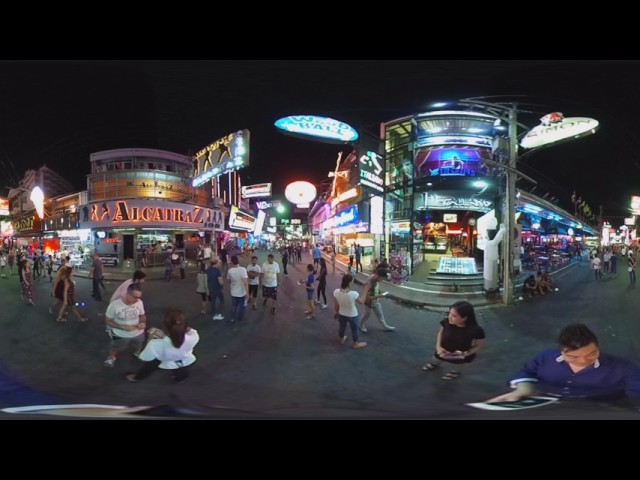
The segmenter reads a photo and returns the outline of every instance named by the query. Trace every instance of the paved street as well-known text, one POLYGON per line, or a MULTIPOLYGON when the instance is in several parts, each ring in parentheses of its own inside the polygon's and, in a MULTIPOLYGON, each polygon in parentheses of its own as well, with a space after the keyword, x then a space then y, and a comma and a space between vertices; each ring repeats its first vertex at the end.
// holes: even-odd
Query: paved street
MULTIPOLYGON (((60 324, 48 313, 50 284, 46 281, 36 282, 33 308, 21 302, 18 276, 0 280, 0 329, 0 407, 47 403, 77 403, 123 405, 169 405, 218 418, 418 418, 426 419, 505 418, 611 418, 640 419, 639 413, 612 405, 589 403, 565 403, 519 412, 485 412, 466 407, 463 403, 479 401, 507 390, 505 381, 523 362, 543 348, 552 347, 561 327, 576 320, 590 325, 600 338, 602 350, 640 361, 640 323, 636 317, 640 304, 640 291, 630 289, 626 270, 596 283, 586 261, 570 265, 553 276, 559 292, 531 299, 509 307, 497 306, 478 308, 480 323, 487 333, 486 345, 470 368, 456 381, 441 380, 442 370, 425 374, 420 368, 433 352, 438 323, 445 309, 410 306, 390 299, 382 300, 387 321, 398 330, 384 333, 373 315, 368 324, 369 332, 361 337, 370 344, 359 351, 339 344, 331 300, 329 309, 316 311, 315 320, 305 320, 305 291, 297 284, 310 258, 305 252, 303 263, 289 267, 290 274, 279 290, 280 306, 275 317, 267 310, 248 311, 243 322, 212 321, 211 315, 200 315, 200 298, 195 292, 195 275, 191 271, 185 280, 166 282, 152 278, 144 284, 144 301, 151 324, 160 326, 164 308, 175 305, 185 310, 201 338, 195 352, 198 359, 187 382, 173 385, 166 372, 158 371, 141 383, 126 382, 124 374, 137 368, 137 359, 123 356, 112 369, 103 367, 108 345, 103 316, 109 297, 120 281, 108 281, 106 299, 100 303, 90 298, 90 280, 77 276, 76 300, 88 303, 83 312, 91 319, 86 323, 77 322, 70 312, 68 321, 60 324)), ((330 264, 327 291, 330 297, 339 283, 340 273, 332 274, 330 264)), ((267 256, 260 252, 260 264, 267 256)))

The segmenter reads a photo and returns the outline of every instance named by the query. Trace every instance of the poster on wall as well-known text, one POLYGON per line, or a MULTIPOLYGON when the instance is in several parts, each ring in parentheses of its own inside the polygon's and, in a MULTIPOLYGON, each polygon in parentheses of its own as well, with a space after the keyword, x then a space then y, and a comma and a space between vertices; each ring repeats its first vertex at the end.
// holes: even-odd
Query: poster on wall
POLYGON ((416 177, 429 176, 486 176, 490 174, 490 168, 483 161, 485 158, 490 160, 490 150, 486 148, 465 146, 438 146, 421 149, 417 154, 414 163, 416 177))

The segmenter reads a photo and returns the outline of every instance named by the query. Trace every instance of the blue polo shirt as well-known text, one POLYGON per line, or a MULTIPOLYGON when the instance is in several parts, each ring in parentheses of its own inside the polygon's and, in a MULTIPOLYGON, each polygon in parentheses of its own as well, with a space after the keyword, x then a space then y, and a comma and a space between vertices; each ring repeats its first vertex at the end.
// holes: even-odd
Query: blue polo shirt
POLYGON ((625 393, 640 400, 640 368, 628 360, 606 354, 601 354, 596 362, 575 374, 564 360, 559 349, 548 349, 538 354, 531 360, 514 376, 510 382, 511 387, 515 387, 517 383, 524 382, 536 383, 536 390, 566 397, 586 397, 603 400, 622 397, 625 393))

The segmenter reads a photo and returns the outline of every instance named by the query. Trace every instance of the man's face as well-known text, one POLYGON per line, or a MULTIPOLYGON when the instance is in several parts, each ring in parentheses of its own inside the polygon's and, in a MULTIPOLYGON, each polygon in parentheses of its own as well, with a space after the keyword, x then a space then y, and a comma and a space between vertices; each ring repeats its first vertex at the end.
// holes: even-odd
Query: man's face
POLYGON ((598 358, 600 352, 598 347, 595 343, 591 343, 586 346, 576 350, 569 350, 565 348, 561 350, 564 360, 569 364, 576 367, 583 368, 595 363, 598 358))
POLYGON ((274 262, 274 258, 272 256, 268 256, 268 263, 271 264, 274 262))
POLYGON ((140 300, 142 296, 142 292, 136 291, 131 292, 127 291, 125 304, 131 305, 135 303, 136 301, 140 300))

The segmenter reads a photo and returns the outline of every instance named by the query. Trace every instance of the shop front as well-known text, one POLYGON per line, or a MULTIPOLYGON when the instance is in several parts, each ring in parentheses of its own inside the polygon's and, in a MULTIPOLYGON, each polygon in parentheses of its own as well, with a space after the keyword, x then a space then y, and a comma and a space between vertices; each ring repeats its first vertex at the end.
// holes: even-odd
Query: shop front
POLYGON ((198 245, 207 239, 216 239, 216 233, 224 229, 224 214, 223 210, 175 202, 147 200, 110 200, 81 206, 80 227, 91 230, 93 247, 100 255, 105 265, 117 266, 126 261, 134 261, 137 266, 143 265, 143 256, 146 266, 162 265, 168 256, 173 254, 184 255, 188 259, 196 260, 198 245))
POLYGON ((28 251, 29 255, 32 255, 34 251, 42 247, 41 243, 42 239, 41 221, 35 211, 33 213, 27 214, 20 218, 13 220, 12 224, 14 236, 13 243, 18 249, 28 251))

